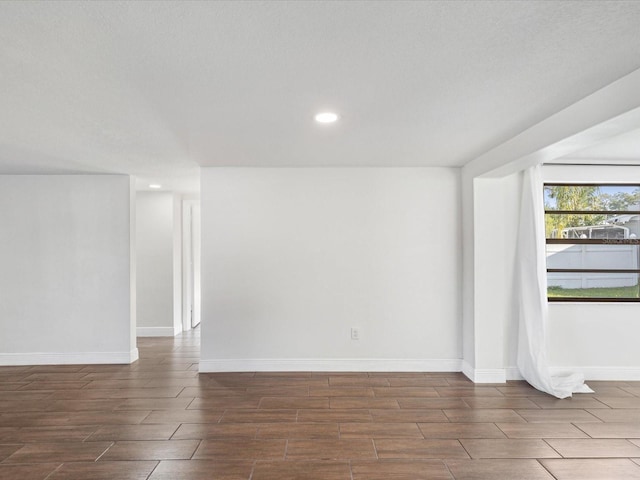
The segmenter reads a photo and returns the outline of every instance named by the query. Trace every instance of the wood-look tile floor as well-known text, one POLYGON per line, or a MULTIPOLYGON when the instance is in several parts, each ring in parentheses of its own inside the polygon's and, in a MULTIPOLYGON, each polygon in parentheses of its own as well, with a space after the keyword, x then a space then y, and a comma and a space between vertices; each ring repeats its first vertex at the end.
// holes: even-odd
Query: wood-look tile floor
POLYGON ((507 480, 526 479, 640 479, 640 382, 590 382, 596 393, 565 400, 554 399, 518 381, 499 385, 474 385, 459 373, 260 373, 198 374, 199 340, 197 331, 174 338, 138 338, 140 360, 132 365, 95 365, 0 367, 0 480, 130 480, 191 480, 208 479, 281 480, 474 479, 507 480))

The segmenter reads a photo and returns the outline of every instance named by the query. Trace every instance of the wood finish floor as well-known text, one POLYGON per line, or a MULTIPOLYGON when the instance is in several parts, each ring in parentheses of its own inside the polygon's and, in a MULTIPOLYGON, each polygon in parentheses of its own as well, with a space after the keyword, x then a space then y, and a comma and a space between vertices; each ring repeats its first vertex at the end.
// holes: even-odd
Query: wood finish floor
POLYGON ((21 480, 125 480, 230 479, 273 480, 302 479, 336 480, 421 479, 531 479, 640 479, 640 382, 589 382, 596 392, 560 401, 535 391, 522 382, 474 386, 462 374, 277 373, 198 374, 199 340, 196 333, 172 338, 139 338, 140 360, 132 365, 99 365, 0 367, 0 479, 21 480))

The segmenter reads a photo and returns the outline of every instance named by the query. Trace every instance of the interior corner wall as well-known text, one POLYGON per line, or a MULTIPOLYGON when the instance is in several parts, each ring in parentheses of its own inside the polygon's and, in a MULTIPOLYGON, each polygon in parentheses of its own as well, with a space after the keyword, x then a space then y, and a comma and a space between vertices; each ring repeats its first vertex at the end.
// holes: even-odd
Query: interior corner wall
MULTIPOLYGON (((637 340, 640 336, 640 303, 586 303, 552 302, 549 307, 548 347, 550 361, 555 370, 562 371, 572 370, 584 373, 587 379, 596 380, 640 380, 640 351, 637 340)), ((546 182, 605 183, 640 183, 640 166, 590 166, 550 165, 543 168, 543 177, 546 182)))
POLYGON ((312 370, 395 371, 459 371, 461 367, 461 243, 460 170, 443 168, 203 168, 201 172, 202 264, 202 294, 201 371, 312 370), (351 340, 351 328, 359 328, 360 340, 351 340))
POLYGON ((0 175, 0 316, 0 365, 95 363, 129 363, 136 358, 131 349, 130 234, 130 183, 128 175, 0 175))
POLYGON ((182 281, 180 197, 170 192, 138 192, 136 202, 136 244, 137 336, 173 336, 182 331, 181 285, 182 281))
MULTIPOLYGON (((506 379, 520 378, 516 366, 517 332, 513 285, 521 187, 521 173, 506 177, 494 178, 479 178, 474 181, 474 267, 473 343, 477 363, 474 369, 477 381, 489 380, 491 373, 497 382, 499 370, 506 379)), ((636 339, 640 337, 640 305, 624 303, 571 303, 554 302, 549 305, 549 318, 547 344, 549 360, 553 372, 577 371, 584 374, 588 380, 640 380, 640 354, 636 339)), ((636 167, 581 166, 545 166, 543 170, 544 180, 550 182, 640 182, 640 169, 636 167)))

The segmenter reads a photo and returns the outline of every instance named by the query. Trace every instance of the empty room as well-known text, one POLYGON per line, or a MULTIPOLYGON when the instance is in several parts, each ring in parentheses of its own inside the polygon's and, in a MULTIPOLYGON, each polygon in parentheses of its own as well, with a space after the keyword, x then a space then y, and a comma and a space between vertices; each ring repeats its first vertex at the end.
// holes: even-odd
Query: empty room
POLYGON ((640 480, 640 1, 550 1, 9 1, 0 2, 0 480, 243 480, 473 480, 640 480))

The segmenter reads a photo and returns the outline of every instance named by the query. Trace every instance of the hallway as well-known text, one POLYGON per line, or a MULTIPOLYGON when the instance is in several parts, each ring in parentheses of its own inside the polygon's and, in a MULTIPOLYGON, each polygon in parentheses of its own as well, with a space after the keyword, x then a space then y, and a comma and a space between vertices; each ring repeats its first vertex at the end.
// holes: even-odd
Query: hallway
POLYGON ((567 479, 640 478, 640 382, 590 382, 596 393, 559 401, 539 393, 521 382, 475 386, 460 373, 270 373, 198 374, 199 328, 196 332, 169 338, 138 338, 140 360, 132 365, 91 365, 0 367, 0 479, 46 480, 272 479, 372 480, 394 478, 417 479, 567 479))

